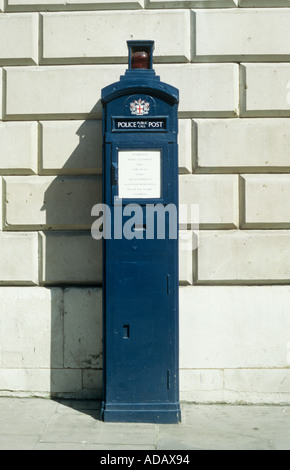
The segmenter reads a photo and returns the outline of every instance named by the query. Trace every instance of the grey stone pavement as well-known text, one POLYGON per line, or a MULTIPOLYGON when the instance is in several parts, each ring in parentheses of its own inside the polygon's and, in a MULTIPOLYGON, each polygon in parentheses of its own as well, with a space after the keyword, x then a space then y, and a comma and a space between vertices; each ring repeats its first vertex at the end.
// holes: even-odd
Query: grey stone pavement
POLYGON ((0 398, 0 450, 165 450, 290 450, 290 406, 201 405, 182 403, 182 423, 177 425, 145 424, 103 423, 100 419, 100 403, 92 401, 54 400, 30 398, 0 398))

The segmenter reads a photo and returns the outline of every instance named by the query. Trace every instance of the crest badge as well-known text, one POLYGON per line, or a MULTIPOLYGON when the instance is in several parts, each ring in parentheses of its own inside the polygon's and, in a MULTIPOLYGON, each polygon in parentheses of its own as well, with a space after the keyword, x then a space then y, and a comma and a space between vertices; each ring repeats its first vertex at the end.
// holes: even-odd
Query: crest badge
POLYGON ((134 101, 130 103, 130 111, 132 115, 139 115, 137 116, 145 115, 149 113, 150 105, 150 103, 140 98, 139 100, 134 100, 134 101))

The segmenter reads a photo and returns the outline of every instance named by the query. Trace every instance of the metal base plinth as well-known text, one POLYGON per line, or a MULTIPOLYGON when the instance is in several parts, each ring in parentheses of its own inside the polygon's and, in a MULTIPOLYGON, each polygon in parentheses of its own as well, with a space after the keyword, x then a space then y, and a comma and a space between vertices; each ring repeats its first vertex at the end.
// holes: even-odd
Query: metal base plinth
POLYGON ((181 412, 179 404, 154 404, 146 405, 142 404, 138 405, 134 404, 107 404, 103 403, 102 408, 102 420, 105 422, 151 423, 176 424, 181 422, 181 412))

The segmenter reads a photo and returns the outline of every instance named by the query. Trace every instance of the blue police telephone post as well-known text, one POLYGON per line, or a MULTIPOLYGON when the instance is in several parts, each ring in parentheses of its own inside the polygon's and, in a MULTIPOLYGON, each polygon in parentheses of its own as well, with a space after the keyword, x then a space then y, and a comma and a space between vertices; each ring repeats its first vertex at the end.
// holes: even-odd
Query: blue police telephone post
POLYGON ((102 90, 103 118, 103 202, 110 210, 110 217, 104 218, 103 265, 104 346, 104 400, 102 406, 102 417, 104 421, 119 422, 135 422, 178 423, 181 419, 179 399, 178 356, 178 157, 177 143, 178 125, 177 113, 179 94, 177 89, 160 81, 153 68, 153 57, 154 41, 132 41, 127 41, 129 52, 129 64, 125 75, 120 77, 120 81, 112 84, 102 90))

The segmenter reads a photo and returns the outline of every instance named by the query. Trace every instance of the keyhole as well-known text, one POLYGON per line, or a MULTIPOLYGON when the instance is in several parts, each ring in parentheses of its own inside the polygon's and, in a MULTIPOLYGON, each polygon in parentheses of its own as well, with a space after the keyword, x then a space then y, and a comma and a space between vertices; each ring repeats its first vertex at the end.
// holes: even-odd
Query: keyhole
POLYGON ((129 325, 124 325, 123 328, 123 337, 124 339, 128 339, 130 335, 129 332, 130 334, 129 329, 129 325))

